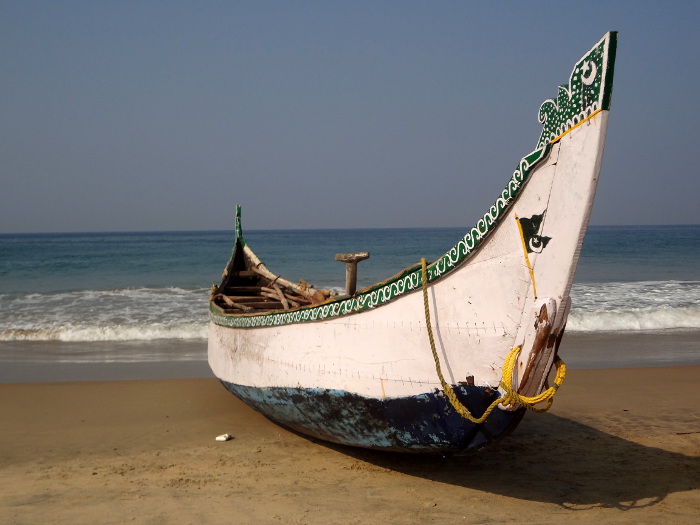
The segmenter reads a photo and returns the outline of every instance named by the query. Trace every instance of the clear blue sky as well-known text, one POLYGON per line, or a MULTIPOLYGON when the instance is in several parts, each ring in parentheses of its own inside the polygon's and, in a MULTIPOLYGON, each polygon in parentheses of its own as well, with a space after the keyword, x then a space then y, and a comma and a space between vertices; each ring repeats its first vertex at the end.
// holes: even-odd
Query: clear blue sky
POLYGON ((247 229, 469 226, 494 202, 520 158, 534 148, 540 132, 536 111, 543 100, 557 95, 557 85, 566 82, 574 62, 609 30, 620 31, 615 84, 602 174, 592 224, 700 224, 700 30, 700 3, 667 1, 535 2, 320 1, 314 2, 3 1, 0 8, 0 232, 230 229, 233 225, 234 204, 242 204, 247 229))

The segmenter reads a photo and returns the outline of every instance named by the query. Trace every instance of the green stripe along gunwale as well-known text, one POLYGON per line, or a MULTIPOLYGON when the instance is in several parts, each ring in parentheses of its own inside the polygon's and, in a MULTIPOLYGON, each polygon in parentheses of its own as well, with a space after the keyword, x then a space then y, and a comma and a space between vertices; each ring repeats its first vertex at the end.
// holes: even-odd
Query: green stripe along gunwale
MULTIPOLYGON (((444 255, 428 266, 428 283, 433 282, 450 273, 465 262, 502 220, 524 187, 534 169, 548 157, 553 144, 563 135, 599 111, 609 109, 612 88, 617 32, 610 32, 577 62, 569 78, 568 85, 559 86, 557 98, 544 101, 537 116, 543 127, 536 149, 521 160, 501 195, 477 223, 444 255)), ((318 305, 301 307, 293 310, 230 315, 225 314, 214 305, 210 303, 210 317, 212 322, 225 327, 252 328, 319 321, 360 312, 386 304, 401 296, 422 289, 421 266, 417 264, 384 281, 366 288, 353 297, 342 296, 318 305)), ((245 245, 240 224, 240 208, 237 206, 236 233, 236 244, 245 245)))
MULTIPOLYGON (((356 313, 383 305, 401 296, 422 289, 421 266, 417 264, 384 281, 362 290, 354 297, 342 297, 317 305, 303 307, 292 310, 232 315, 223 314, 214 304, 210 306, 211 321, 218 325, 239 328, 252 328, 318 321, 340 316, 356 313)), ((533 170, 548 157, 551 148, 551 144, 547 144, 522 159, 502 193, 486 214, 447 253, 428 266, 428 282, 433 282, 449 273, 463 263, 469 257, 501 220, 524 186, 533 170)), ((245 244, 242 234, 236 239, 245 244)), ((237 236, 240 231, 240 224, 237 219, 237 236)))

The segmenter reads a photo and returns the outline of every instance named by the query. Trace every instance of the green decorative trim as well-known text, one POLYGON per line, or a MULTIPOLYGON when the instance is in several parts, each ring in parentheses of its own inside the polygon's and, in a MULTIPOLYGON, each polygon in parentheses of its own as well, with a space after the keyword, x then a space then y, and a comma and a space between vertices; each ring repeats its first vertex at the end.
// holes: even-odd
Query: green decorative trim
POLYGON ((617 32, 610 32, 584 56, 576 65, 571 73, 568 85, 559 86, 559 92, 556 100, 550 99, 543 102, 540 108, 538 118, 543 125, 543 129, 537 145, 538 148, 553 141, 599 110, 609 110, 612 88, 612 81, 617 38, 617 32))
MULTIPOLYGON (((317 321, 363 311, 380 306, 404 294, 421 289, 422 285, 421 267, 417 265, 382 283, 379 283, 361 291, 357 296, 336 299, 320 305, 301 308, 289 311, 269 312, 257 314, 225 315, 215 305, 210 307, 211 318, 214 323, 223 326, 242 328, 277 326, 296 323, 317 321)), ((457 267, 469 256, 497 224, 520 192, 533 169, 548 156, 551 147, 547 144, 521 160, 520 164, 499 198, 484 216, 451 250, 428 267, 429 282, 434 281, 457 267)))
MULTIPOLYGON (((616 33, 609 33, 576 64, 570 78, 568 86, 560 86, 557 100, 547 100, 540 106, 539 119, 544 126, 536 149, 521 160, 505 188, 497 200, 471 230, 449 251, 428 267, 428 281, 433 282, 460 266, 475 250, 503 218, 521 191, 532 172, 549 154, 552 142, 600 109, 609 109, 616 38, 616 33)), ((383 282, 374 285, 359 292, 357 296, 340 298, 315 306, 304 307, 289 311, 268 312, 257 314, 225 315, 214 305, 210 306, 211 320, 217 325, 240 328, 250 328, 318 321, 363 311, 383 305, 405 294, 422 289, 421 266, 416 265, 383 282)), ((236 209, 236 239, 245 245, 240 224, 240 207, 236 209)))

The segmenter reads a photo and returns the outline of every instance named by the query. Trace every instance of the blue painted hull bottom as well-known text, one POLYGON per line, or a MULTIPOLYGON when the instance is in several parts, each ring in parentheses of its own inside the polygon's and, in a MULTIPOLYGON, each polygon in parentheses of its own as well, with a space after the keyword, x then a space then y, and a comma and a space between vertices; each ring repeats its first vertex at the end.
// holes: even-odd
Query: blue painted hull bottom
MULTIPOLYGON (((442 391, 400 398, 383 399, 369 398, 338 390, 281 387, 259 388, 238 385, 221 381, 226 388, 244 402, 273 421, 300 433, 331 442, 366 448, 402 452, 448 454, 475 451, 505 435, 517 425, 524 413, 524 408, 513 411, 494 410, 483 424, 474 424, 458 414, 442 391)), ((499 393, 487 387, 466 386, 453 386, 458 397, 473 414, 480 416, 499 393)))

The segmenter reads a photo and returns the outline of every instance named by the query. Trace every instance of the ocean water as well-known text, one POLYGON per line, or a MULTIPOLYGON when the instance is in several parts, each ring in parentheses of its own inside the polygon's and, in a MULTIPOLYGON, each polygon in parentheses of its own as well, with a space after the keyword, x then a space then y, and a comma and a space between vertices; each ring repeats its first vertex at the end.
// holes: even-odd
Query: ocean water
MULTIPOLYGON (((206 342, 208 318, 207 299, 210 286, 219 280, 233 245, 232 231, 195 232, 40 234, 0 235, 0 361, 34 360, 83 363, 96 361, 109 362, 200 360, 205 357, 182 342, 206 342)), ((700 331, 700 226, 589 227, 572 294, 573 306, 566 333, 666 333, 700 331)), ((294 281, 302 278, 320 288, 344 288, 344 265, 333 260, 337 252, 368 250, 372 257, 359 266, 359 287, 381 281, 425 257, 434 261, 462 236, 463 228, 409 229, 245 231, 246 240, 272 271, 294 281)))

